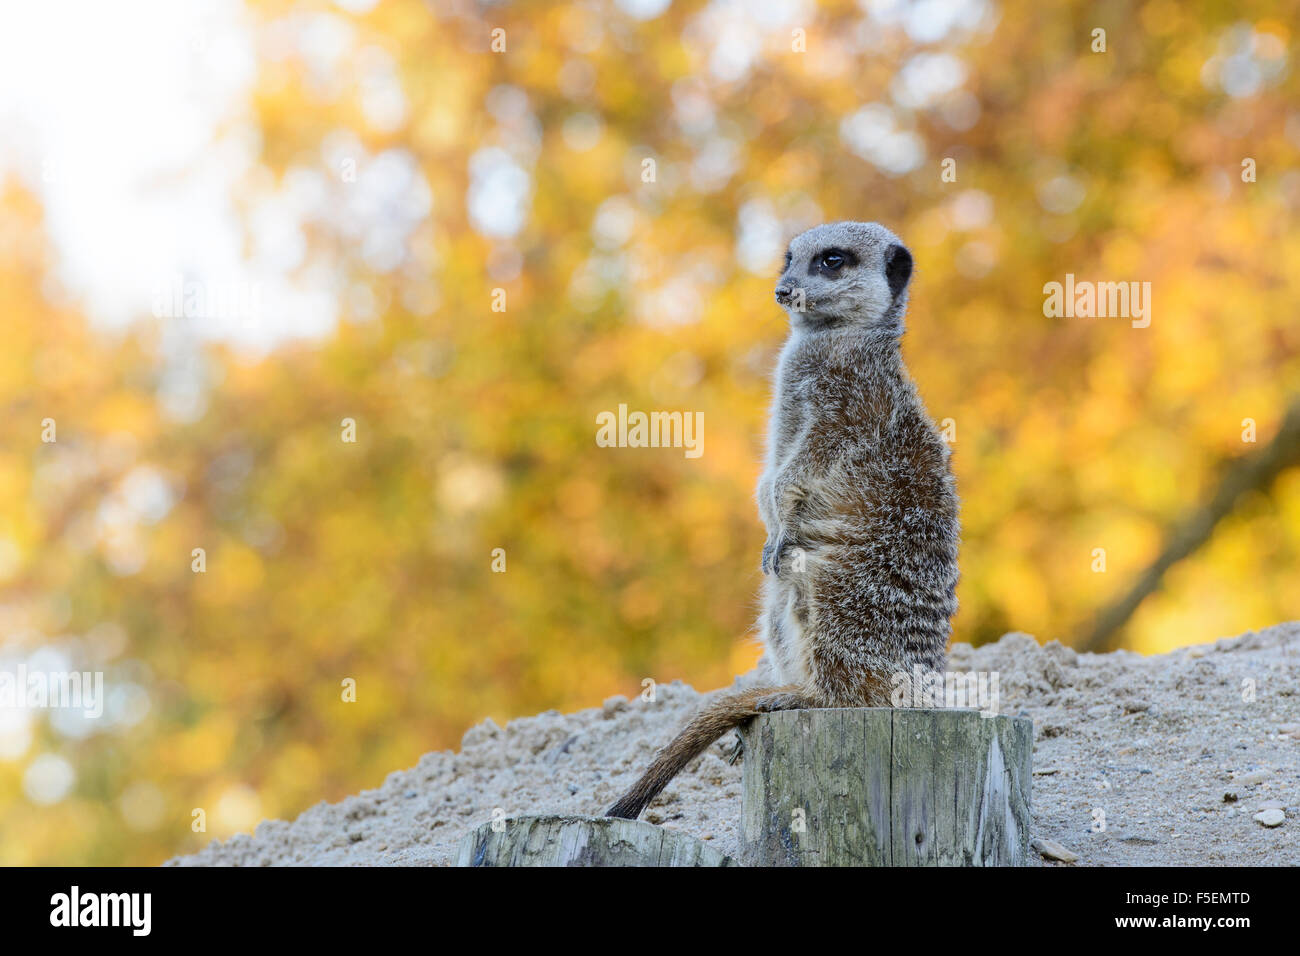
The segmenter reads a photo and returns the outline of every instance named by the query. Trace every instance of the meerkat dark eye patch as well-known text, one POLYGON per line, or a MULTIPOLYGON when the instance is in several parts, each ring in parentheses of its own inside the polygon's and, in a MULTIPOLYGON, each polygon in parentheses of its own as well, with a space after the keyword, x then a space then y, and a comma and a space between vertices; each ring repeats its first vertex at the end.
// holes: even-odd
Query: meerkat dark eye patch
POLYGON ((784 256, 784 263, 782 269, 782 273, 789 269, 792 262, 792 255, 791 251, 787 250, 784 256))
POLYGON ((894 244, 886 252, 885 259, 886 263, 885 270, 887 281, 893 296, 897 297, 910 280, 913 267, 913 260, 908 250, 900 245, 894 244))
POLYGON ((851 251, 838 248, 829 248, 812 257, 809 270, 810 275, 819 273, 829 276, 833 276, 846 266, 852 266, 857 265, 859 260, 851 251))

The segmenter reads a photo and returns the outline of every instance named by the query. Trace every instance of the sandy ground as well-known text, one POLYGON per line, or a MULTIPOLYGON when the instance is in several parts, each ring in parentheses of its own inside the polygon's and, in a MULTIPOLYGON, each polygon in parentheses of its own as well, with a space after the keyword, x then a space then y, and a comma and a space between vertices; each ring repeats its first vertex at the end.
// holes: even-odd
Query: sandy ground
MULTIPOLYGON (((1300 864, 1300 621, 1154 657, 1125 652, 1080 655, 1056 642, 1043 646, 1025 634, 1010 634, 984 647, 952 646, 950 669, 998 672, 1002 713, 1027 715, 1034 720, 1033 790, 1034 840, 1049 839, 1078 855, 1077 865, 1300 864), (1284 822, 1270 828, 1254 818, 1270 808, 1284 812, 1284 822)), ((450 865, 461 837, 500 808, 507 814, 597 813, 630 784, 647 760, 708 697, 679 682, 659 687, 655 703, 612 697, 602 707, 565 715, 552 711, 499 726, 488 720, 465 733, 460 752, 427 753, 413 769, 391 773, 382 786, 333 804, 317 804, 292 822, 266 821, 250 836, 241 834, 167 865, 450 865)), ((728 853, 737 852, 741 767, 724 762, 729 734, 668 787, 643 819, 688 831, 728 853)))

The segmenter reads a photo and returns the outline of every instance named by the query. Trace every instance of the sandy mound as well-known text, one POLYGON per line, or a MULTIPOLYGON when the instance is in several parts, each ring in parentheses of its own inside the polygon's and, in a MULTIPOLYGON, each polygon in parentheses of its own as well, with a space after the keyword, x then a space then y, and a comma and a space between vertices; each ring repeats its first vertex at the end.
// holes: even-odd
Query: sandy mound
MULTIPOLYGON (((1035 725, 1033 794, 1034 839, 1047 838, 1078 854, 1080 864, 1300 864, 1300 621, 1150 658, 1127 652, 1082 656, 1055 642, 1044 647, 1025 634, 1010 634, 982 648, 953 645, 951 669, 999 671, 1002 713, 1030 715, 1035 725), (1285 822, 1270 828, 1253 818, 1268 808, 1284 810, 1285 822)), ((488 720, 465 733, 460 752, 427 753, 414 768, 390 774, 381 788, 307 810, 293 822, 265 821, 251 837, 241 834, 167 865, 448 865, 464 833, 502 808, 507 814, 596 813, 613 800, 707 697, 680 682, 659 687, 655 704, 613 697, 600 708, 564 715, 554 711, 512 721, 503 729, 488 720)), ((741 767, 722 759, 730 734, 670 786, 643 818, 690 832, 730 854, 737 851, 741 767)))

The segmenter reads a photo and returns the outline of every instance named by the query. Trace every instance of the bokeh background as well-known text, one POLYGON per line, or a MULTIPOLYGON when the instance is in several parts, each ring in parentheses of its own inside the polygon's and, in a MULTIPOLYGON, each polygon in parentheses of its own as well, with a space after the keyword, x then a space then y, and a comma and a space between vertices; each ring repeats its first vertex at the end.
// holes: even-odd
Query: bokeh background
POLYGON ((591 706, 650 677, 718 687, 758 659, 751 633, 763 533, 753 504, 771 367, 786 327, 770 296, 787 238, 819 220, 882 220, 908 240, 918 263, 904 354, 935 419, 949 419, 965 524, 956 639, 980 643, 1015 629, 1073 644, 1157 652, 1299 617, 1300 477, 1288 442, 1270 444, 1300 392, 1300 82, 1295 74, 1297 2, 905 0, 602 0, 485 4, 456 0, 69 3, 6 4, 0 61, 0 667, 102 670, 108 695, 104 717, 0 708, 0 863, 149 863, 379 782, 480 720, 591 706), (1151 282, 1153 321, 1045 317, 1043 285, 1069 273, 1086 280, 1151 282), (596 447, 596 415, 619 407, 704 413, 703 452, 596 447), (1173 540, 1187 556, 1145 588, 1139 582, 1173 540), (1098 617, 1137 586, 1144 600, 1099 633, 1098 617), (192 809, 206 809, 207 832, 191 832, 192 809))

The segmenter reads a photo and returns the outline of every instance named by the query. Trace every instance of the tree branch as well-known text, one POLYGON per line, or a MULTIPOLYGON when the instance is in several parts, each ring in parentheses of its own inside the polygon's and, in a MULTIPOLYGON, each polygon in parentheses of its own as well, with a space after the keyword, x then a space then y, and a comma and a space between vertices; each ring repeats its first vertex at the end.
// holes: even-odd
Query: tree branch
POLYGON ((1076 646, 1079 651, 1101 651, 1110 648, 1114 636, 1126 623, 1141 603, 1161 586, 1163 576, 1171 566, 1192 554, 1209 539, 1218 523, 1231 512, 1242 495, 1253 490, 1266 491, 1283 471, 1300 463, 1300 395, 1289 406, 1281 426, 1271 442, 1257 453, 1237 460, 1229 467, 1211 499, 1182 520, 1167 537, 1163 550, 1127 593, 1097 614, 1091 633, 1076 646))

